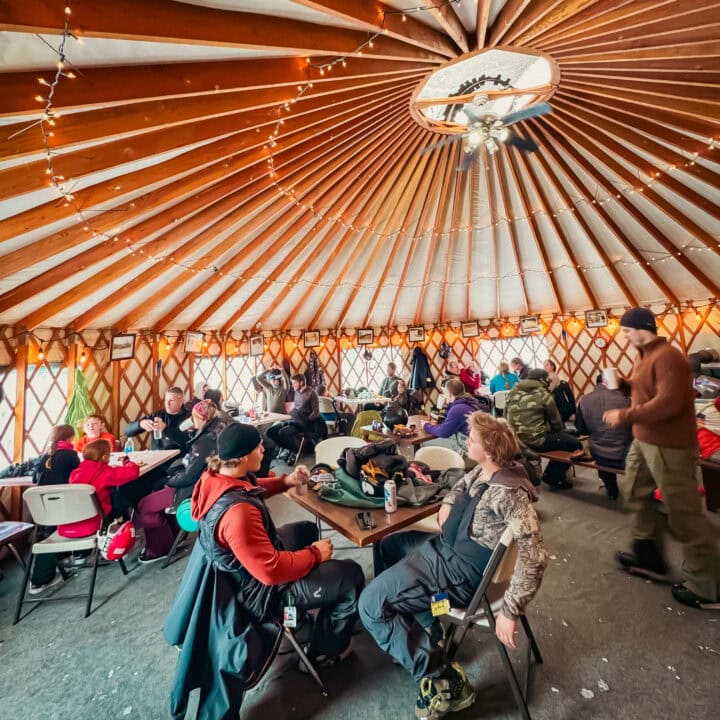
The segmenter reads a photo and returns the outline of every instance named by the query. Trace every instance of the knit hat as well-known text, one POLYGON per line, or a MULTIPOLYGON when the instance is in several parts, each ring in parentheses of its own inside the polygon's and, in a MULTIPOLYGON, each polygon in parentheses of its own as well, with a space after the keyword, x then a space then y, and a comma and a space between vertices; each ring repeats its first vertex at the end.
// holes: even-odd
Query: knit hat
POLYGON ((220 460, 230 460, 244 457, 253 451, 260 444, 262 439, 260 434, 254 426, 241 423, 233 422, 226 427, 220 434, 217 439, 217 449, 220 460))
POLYGON ((192 414, 197 416, 201 419, 206 422, 214 417, 216 412, 216 408, 214 404, 211 400, 202 400, 194 405, 192 409, 192 414))
POLYGON ((620 326, 640 330, 647 330, 653 333, 657 334, 657 328, 654 314, 648 309, 639 307, 637 308, 632 308, 624 313, 620 321, 620 326))
POLYGON ((528 371, 527 378, 529 380, 539 380, 544 382, 548 382, 549 378, 547 373, 544 369, 538 368, 533 368, 528 371))

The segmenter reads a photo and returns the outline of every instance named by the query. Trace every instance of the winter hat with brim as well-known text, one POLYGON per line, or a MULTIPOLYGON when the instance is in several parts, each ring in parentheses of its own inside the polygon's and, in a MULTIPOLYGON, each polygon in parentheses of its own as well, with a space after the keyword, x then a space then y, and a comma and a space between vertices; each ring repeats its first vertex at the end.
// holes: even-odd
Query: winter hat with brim
POLYGON ((632 308, 624 313, 620 321, 620 326, 640 330, 647 330, 656 334, 657 330, 656 322, 654 314, 648 309, 639 307, 637 308, 632 308))
POLYGON ((257 429, 251 425, 234 422, 228 425, 220 434, 217 439, 217 448, 219 459, 225 461, 244 457, 256 449, 261 442, 261 436, 257 429))

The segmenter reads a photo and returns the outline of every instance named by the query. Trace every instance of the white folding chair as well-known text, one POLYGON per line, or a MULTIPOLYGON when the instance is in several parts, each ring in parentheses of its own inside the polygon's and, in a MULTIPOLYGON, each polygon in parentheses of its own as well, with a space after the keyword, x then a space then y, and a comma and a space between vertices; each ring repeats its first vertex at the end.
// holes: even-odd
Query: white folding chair
POLYGON ((452 449, 439 446, 424 446, 417 450, 414 459, 422 462, 429 466, 431 470, 445 470, 451 468, 465 469, 465 462, 461 455, 452 449))
MULTIPOLYGON (((33 532, 29 559, 26 565, 24 578, 17 604, 13 624, 19 622, 23 604, 30 602, 36 603, 55 600, 86 598, 85 618, 90 615, 99 558, 96 535, 78 538, 68 538, 60 536, 56 530, 48 538, 36 542, 38 526, 51 526, 64 525, 90 519, 102 513, 93 485, 87 484, 74 484, 70 485, 52 485, 28 488, 23 497, 36 527, 33 532), (25 598, 30 575, 37 555, 74 552, 85 550, 92 550, 92 574, 88 593, 76 595, 64 595, 58 598, 25 598)), ((129 574, 124 562, 121 558, 118 562, 124 574, 129 574)), ((66 580, 69 576, 60 565, 61 573, 66 580)))
POLYGON ((338 458, 342 455, 342 451, 347 448, 355 448, 362 447, 368 444, 360 438, 349 436, 340 436, 326 439, 318 443, 315 447, 315 463, 325 463, 334 467, 337 466, 338 458))
POLYGON ((319 412, 322 414, 334 415, 334 419, 324 419, 324 420, 329 432, 336 434, 339 432, 339 415, 332 398, 325 396, 319 396, 319 412))
POLYGON ((493 408, 502 412, 504 412, 506 405, 506 400, 510 390, 503 390, 501 391, 497 391, 492 394, 493 408))
POLYGON ((517 548, 513 537, 512 530, 509 526, 503 533, 489 560, 480 583, 467 608, 463 609, 454 608, 445 616, 451 624, 446 640, 447 655, 450 659, 454 657, 466 634, 468 629, 477 628, 494 636, 513 694, 523 720, 531 720, 527 704, 529 695, 532 668, 531 655, 539 665, 543 663, 542 657, 526 616, 521 614, 520 620, 528 640, 525 691, 521 689, 505 645, 495 635, 496 622, 495 616, 502 606, 504 594, 511 581, 517 558, 517 548))

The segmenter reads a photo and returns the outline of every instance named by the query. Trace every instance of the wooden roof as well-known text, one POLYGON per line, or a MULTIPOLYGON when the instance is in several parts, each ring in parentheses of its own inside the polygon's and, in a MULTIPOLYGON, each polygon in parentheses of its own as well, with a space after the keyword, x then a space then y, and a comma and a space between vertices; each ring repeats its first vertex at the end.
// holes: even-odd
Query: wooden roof
POLYGON ((71 0, 69 16, 50 0, 5 0, 0 6, 0 309, 1 322, 26 326, 203 329, 346 328, 507 317, 667 301, 674 305, 717 297, 720 274, 720 3, 709 0, 391 0, 122 0, 71 0), (466 51, 499 45, 537 49, 557 61, 561 73, 550 114, 521 124, 541 148, 529 155, 504 145, 494 156, 482 152, 467 173, 458 172, 461 143, 421 153, 442 137, 418 125, 408 109, 411 96, 427 73, 466 51), (64 39, 62 74, 56 78, 59 48, 64 39))

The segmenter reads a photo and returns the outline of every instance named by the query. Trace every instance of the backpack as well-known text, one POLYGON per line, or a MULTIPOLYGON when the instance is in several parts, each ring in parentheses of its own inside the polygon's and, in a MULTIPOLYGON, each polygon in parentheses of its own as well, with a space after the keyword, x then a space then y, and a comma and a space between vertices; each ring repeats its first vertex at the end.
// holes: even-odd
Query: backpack
POLYGON ((370 444, 357 448, 345 448, 338 460, 339 466, 352 477, 359 479, 362 466, 372 460, 390 475, 396 471, 404 472, 407 467, 407 460, 398 454, 397 443, 389 438, 379 442, 370 444))
POLYGON ((102 558, 113 561, 119 560, 129 553, 135 544, 136 530, 132 522, 116 519, 110 523, 107 527, 103 526, 97 533, 97 543, 98 549, 102 558))

